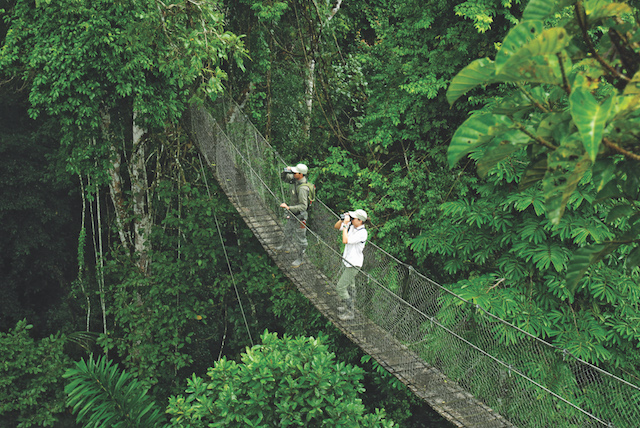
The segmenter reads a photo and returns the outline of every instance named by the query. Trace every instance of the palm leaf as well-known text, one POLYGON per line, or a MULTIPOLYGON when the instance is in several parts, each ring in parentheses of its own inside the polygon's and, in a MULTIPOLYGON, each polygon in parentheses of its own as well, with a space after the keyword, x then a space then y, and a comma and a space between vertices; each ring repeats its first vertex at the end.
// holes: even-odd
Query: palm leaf
POLYGON ((147 427, 151 428, 167 426, 162 411, 147 394, 147 388, 130 374, 122 371, 104 356, 94 360, 91 355, 87 363, 83 360, 76 362, 75 367, 68 369, 64 376, 70 381, 64 389, 68 396, 67 403, 77 415, 77 421, 87 426, 98 427, 147 427))

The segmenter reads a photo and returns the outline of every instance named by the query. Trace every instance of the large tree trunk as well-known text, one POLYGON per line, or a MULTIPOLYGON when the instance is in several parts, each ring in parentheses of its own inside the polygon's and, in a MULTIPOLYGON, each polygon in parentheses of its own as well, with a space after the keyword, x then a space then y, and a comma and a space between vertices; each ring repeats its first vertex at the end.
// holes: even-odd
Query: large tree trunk
POLYGON ((111 160, 111 167, 108 172, 110 177, 109 189, 112 202, 114 206, 118 234, 121 243, 126 252, 130 253, 132 244, 130 236, 126 227, 126 207, 123 190, 123 182, 121 174, 122 158, 121 154, 113 144, 113 140, 110 130, 111 118, 109 113, 103 111, 101 114, 102 121, 101 125, 103 137, 106 141, 110 142, 111 160))
POLYGON ((134 226, 133 224, 134 244, 134 249, 138 259, 137 263, 139 268, 143 273, 147 274, 149 269, 149 262, 147 233, 149 233, 151 226, 149 203, 147 195, 148 185, 148 180, 146 172, 145 157, 146 135, 143 129, 142 129, 135 124, 135 115, 134 113, 133 134, 133 149, 132 158, 130 163, 131 179, 131 186, 133 202, 134 226))
POLYGON ((308 139, 310 136, 310 130, 313 105, 313 99, 315 91, 315 71, 316 63, 315 56, 319 46, 321 34, 325 27, 340 9, 342 0, 337 0, 335 5, 330 11, 326 18, 324 21, 320 11, 317 9, 320 26, 317 36, 312 36, 309 52, 307 52, 306 59, 305 101, 306 113, 303 125, 303 130, 304 136, 308 139))
POLYGON ((305 97, 306 113, 303 126, 303 133, 307 140, 310 136, 310 129, 313 105, 313 100, 315 85, 315 60, 312 55, 309 55, 306 66, 307 74, 305 85, 305 97))

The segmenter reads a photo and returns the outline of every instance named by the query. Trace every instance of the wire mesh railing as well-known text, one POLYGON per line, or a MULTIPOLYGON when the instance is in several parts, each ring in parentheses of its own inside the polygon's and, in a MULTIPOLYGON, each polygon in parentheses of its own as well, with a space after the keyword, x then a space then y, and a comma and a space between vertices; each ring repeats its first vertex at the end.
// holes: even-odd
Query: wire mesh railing
MULTIPOLYGON (((640 426, 640 390, 635 379, 609 373, 556 347, 485 311, 480 307, 454 294, 369 241, 365 248, 365 262, 357 279, 355 303, 357 315, 375 323, 388 336, 378 335, 366 339, 383 349, 387 337, 394 337, 426 362, 518 427, 627 427, 640 426)), ((215 170, 221 186, 230 197, 250 197, 270 211, 279 222, 284 222, 283 210, 278 206, 285 200, 286 186, 280 179, 280 172, 285 163, 278 153, 260 134, 234 103, 220 99, 210 112, 202 108, 192 108, 188 116, 188 126, 201 151, 215 170)), ((330 281, 336 282, 342 270, 340 236, 333 227, 339 216, 318 199, 310 210, 306 259, 330 281)), ((394 363, 410 373, 412 369, 411 361, 398 361, 394 363)))

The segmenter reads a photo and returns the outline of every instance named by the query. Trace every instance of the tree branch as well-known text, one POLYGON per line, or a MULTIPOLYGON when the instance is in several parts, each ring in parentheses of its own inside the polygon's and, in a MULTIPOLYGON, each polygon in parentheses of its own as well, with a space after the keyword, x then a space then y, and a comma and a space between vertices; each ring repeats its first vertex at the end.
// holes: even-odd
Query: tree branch
POLYGON ((559 61, 559 65, 561 70, 563 82, 563 87, 566 93, 569 95, 571 94, 571 88, 567 78, 566 72, 562 59, 562 53, 559 52, 555 55, 557 56, 559 61))
POLYGON ((550 112, 526 90, 522 84, 518 83, 519 88, 532 103, 532 104, 540 110, 545 113, 546 113, 550 112))
POLYGON ((626 81, 630 81, 630 78, 616 70, 599 55, 596 50, 590 37, 587 32, 586 22, 585 18, 586 18, 581 0, 575 3, 575 14, 582 33, 583 38, 588 47, 589 51, 593 56, 608 72, 614 76, 622 79, 626 81))
POLYGON ((556 146, 542 138, 528 131, 524 125, 518 122, 514 122, 520 131, 527 135, 528 136, 539 144, 544 146, 552 150, 556 150, 558 146, 556 146))
POLYGON ((617 145, 617 144, 613 142, 606 137, 604 137, 602 141, 604 145, 614 151, 623 155, 628 158, 633 160, 640 161, 640 155, 630 152, 617 145))

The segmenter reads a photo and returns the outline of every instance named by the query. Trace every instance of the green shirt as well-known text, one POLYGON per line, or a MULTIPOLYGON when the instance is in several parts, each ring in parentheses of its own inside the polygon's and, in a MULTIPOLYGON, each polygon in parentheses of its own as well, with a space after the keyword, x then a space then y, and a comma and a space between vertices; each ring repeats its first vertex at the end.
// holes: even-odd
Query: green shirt
POLYGON ((298 180, 295 184, 291 186, 291 203, 289 206, 289 210, 295 214, 299 214, 307 211, 309 202, 309 190, 308 186, 301 186, 301 184, 307 183, 306 177, 301 178, 303 179, 298 180))

